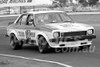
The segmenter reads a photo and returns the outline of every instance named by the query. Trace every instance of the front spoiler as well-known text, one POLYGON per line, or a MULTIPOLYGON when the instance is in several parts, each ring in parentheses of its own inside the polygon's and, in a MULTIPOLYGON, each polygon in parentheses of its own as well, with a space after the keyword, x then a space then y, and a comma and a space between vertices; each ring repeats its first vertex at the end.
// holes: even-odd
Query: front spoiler
POLYGON ((85 36, 73 36, 60 38, 56 38, 50 39, 50 42, 61 42, 59 41, 64 42, 70 42, 74 41, 85 40, 86 39, 91 40, 96 38, 96 35, 89 35, 85 36))

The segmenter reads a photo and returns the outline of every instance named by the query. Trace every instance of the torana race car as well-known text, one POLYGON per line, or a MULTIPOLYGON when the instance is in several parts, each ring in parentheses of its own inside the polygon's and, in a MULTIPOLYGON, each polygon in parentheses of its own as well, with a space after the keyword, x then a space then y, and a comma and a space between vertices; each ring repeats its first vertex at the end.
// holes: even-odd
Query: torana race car
POLYGON ((53 50, 54 48, 56 52, 60 52, 60 51, 64 52, 70 50, 70 51, 78 49, 78 50, 89 49, 92 45, 91 46, 92 42, 92 41, 95 37, 96 39, 95 31, 93 27, 89 25, 80 23, 76 23, 72 21, 72 19, 65 13, 67 12, 61 11, 52 10, 48 11, 37 11, 26 13, 23 14, 18 17, 15 21, 16 22, 10 23, 9 24, 7 28, 7 35, 9 36, 10 40, 10 44, 11 46, 14 50, 22 48, 23 45, 25 44, 29 44, 38 46, 39 50, 39 52, 44 53, 48 51, 48 50, 52 48, 53 50))

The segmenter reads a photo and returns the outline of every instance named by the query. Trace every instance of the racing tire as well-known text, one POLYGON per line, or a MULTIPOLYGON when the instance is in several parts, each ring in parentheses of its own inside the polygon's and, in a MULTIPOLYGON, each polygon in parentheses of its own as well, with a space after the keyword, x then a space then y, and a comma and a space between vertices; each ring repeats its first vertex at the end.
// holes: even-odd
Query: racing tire
POLYGON ((21 49, 23 45, 23 42, 22 41, 18 41, 18 40, 14 34, 11 34, 10 37, 10 44, 12 49, 15 50, 21 49))
POLYGON ((48 50, 48 43, 44 37, 42 36, 38 38, 38 48, 40 53, 46 53, 48 50))

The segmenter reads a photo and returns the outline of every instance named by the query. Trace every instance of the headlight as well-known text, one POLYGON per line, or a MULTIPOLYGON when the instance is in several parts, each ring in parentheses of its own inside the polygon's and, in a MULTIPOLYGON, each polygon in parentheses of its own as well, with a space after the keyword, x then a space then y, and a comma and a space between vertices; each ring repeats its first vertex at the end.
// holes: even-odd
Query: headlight
POLYGON ((60 37, 60 32, 54 32, 53 35, 54 38, 56 38, 60 37))
POLYGON ((93 30, 94 29, 91 29, 87 31, 88 36, 89 35, 92 35, 94 33, 93 30))

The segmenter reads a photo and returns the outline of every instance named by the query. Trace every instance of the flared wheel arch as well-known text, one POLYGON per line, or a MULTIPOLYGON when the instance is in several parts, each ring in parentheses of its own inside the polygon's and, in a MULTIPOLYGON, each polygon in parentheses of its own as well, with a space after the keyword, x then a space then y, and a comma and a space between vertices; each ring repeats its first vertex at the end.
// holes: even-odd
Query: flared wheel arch
MULTIPOLYGON (((23 42, 22 41, 18 41, 17 45, 18 44, 16 47, 12 48, 13 50, 17 50, 22 48, 23 44, 23 42)), ((15 34, 13 33, 11 33, 9 38, 10 42, 10 44, 14 37, 15 39, 15 36, 17 40, 18 40, 15 34)), ((12 46, 11 43, 10 45, 12 46)))
POLYGON ((36 43, 38 47, 38 40, 41 36, 45 38, 49 46, 50 46, 49 40, 48 37, 40 34, 38 35, 37 35, 36 39, 36 43))

